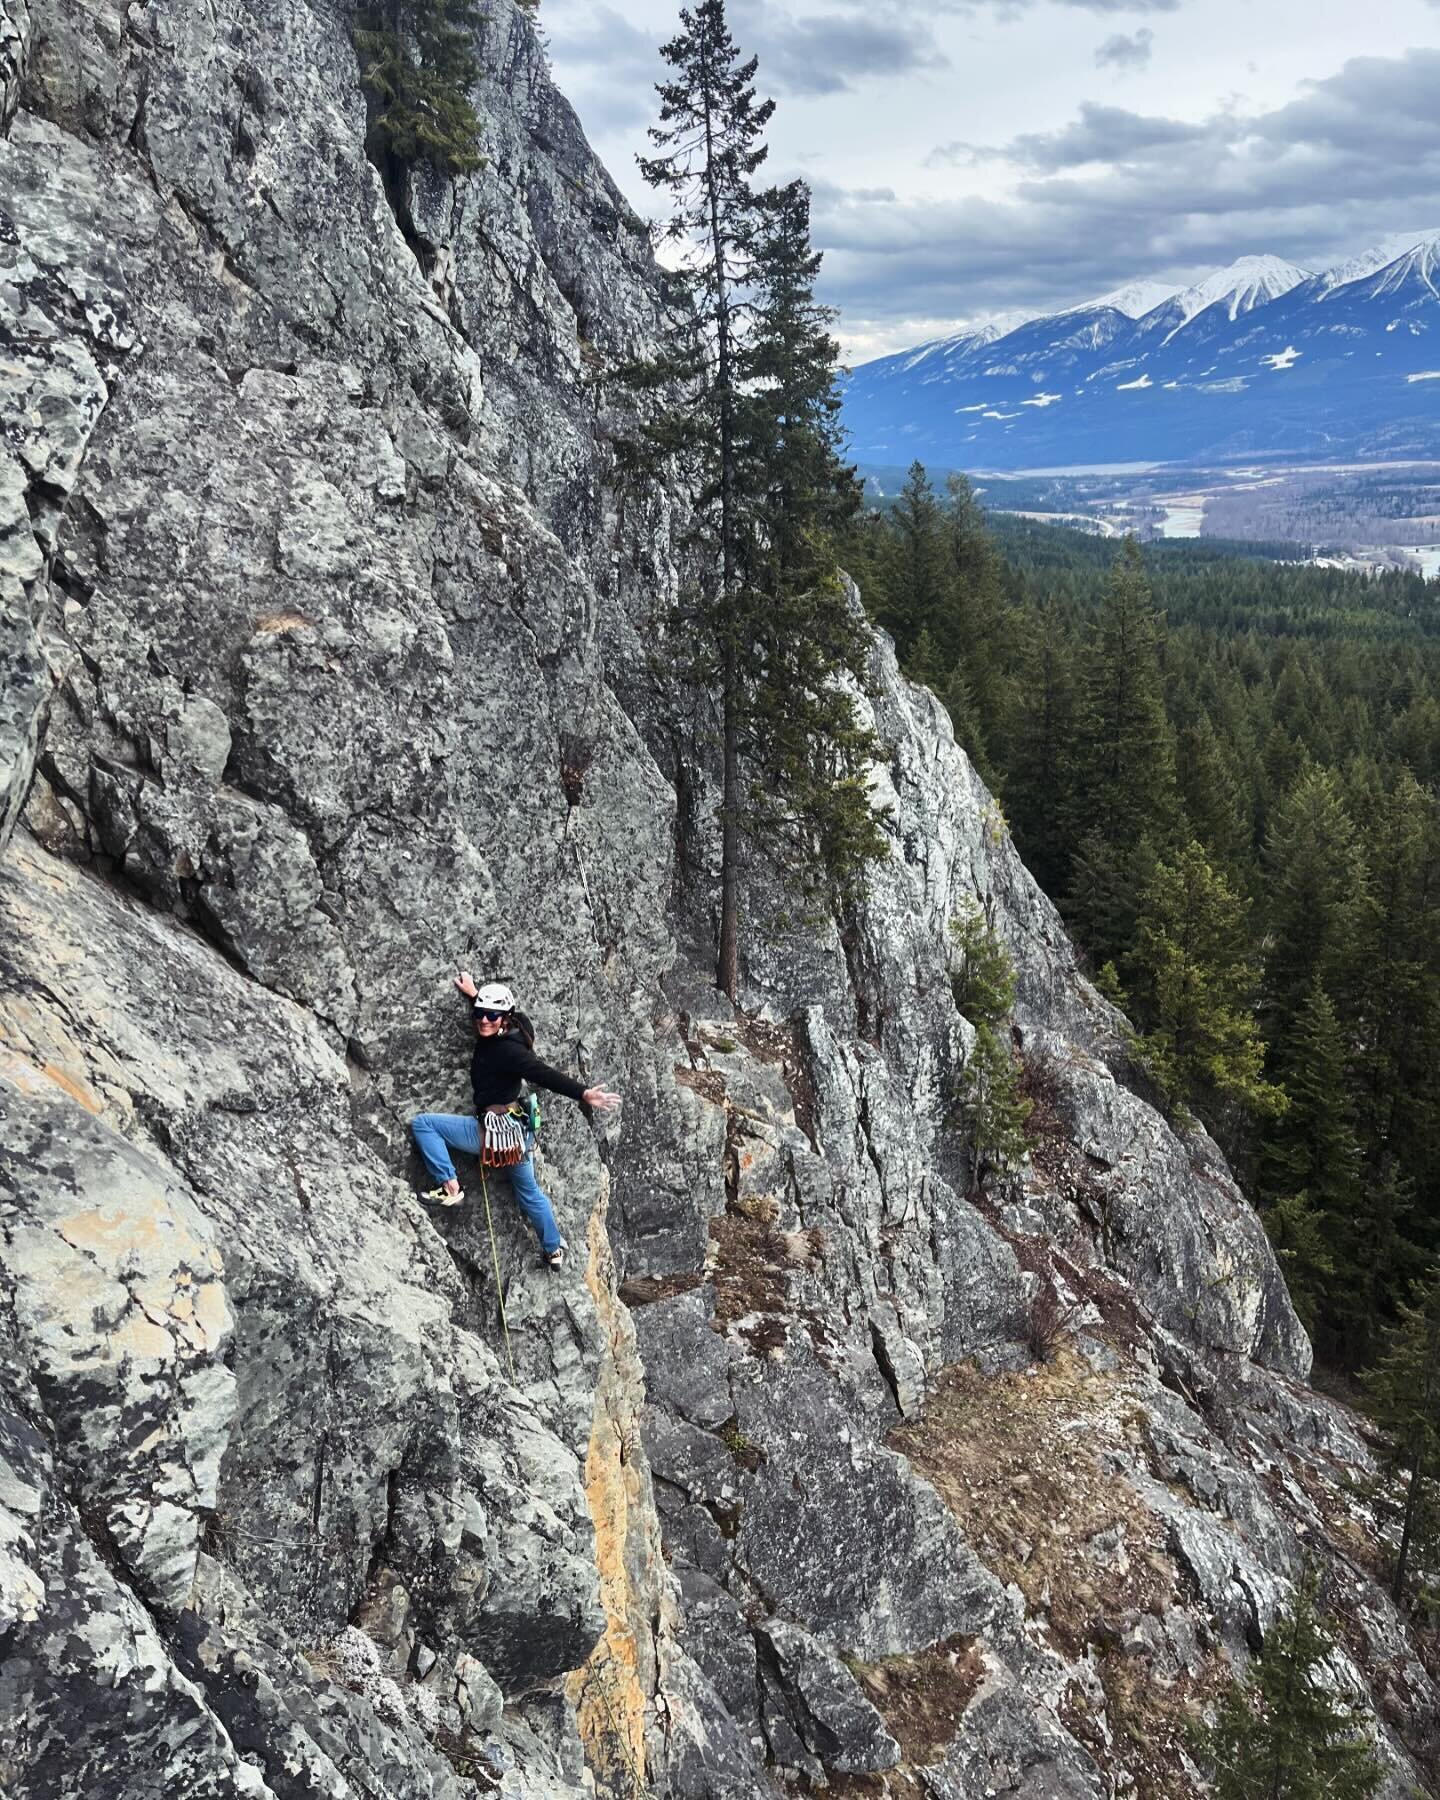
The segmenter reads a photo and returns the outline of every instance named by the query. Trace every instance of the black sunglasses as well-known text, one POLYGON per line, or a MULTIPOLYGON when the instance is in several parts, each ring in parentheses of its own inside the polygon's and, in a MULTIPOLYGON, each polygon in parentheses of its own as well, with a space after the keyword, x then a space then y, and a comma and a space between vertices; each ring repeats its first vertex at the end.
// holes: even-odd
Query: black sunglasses
POLYGON ((508 1016, 507 1011, 484 1008, 475 1008, 476 1019, 491 1022, 503 1022, 508 1016))

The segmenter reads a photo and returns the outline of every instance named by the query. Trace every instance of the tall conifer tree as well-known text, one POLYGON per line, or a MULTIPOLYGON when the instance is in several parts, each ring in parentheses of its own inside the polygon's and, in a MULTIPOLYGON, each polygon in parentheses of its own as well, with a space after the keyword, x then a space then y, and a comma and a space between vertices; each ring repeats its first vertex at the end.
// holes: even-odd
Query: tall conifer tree
POLYGON ((1127 961, 1129 988, 1143 1028, 1143 1049, 1161 1083, 1175 1098, 1197 1107, 1212 1125, 1223 1122, 1228 1112, 1273 1113, 1283 1109, 1284 1096, 1263 1077, 1264 1051, 1251 1006, 1257 980, 1247 958, 1246 907, 1192 839, 1156 866, 1141 898, 1134 951, 1127 961))
POLYGON ((869 802, 865 773, 880 744, 860 720, 854 689, 864 681, 863 650, 834 554, 833 536, 855 505, 852 482, 839 457, 831 316, 813 296, 819 260, 809 240, 809 194, 802 182, 759 193, 752 181, 766 154, 763 136, 774 102, 755 98, 756 58, 744 59, 729 31, 722 0, 703 0, 680 14, 682 31, 661 49, 674 77, 660 86, 660 123, 650 134, 658 154, 640 159, 643 175, 675 204, 667 232, 686 249, 680 280, 691 304, 677 312, 663 356, 629 375, 663 397, 645 432, 652 453, 678 456, 696 472, 701 531, 694 547, 701 574, 696 640, 687 659, 692 679, 718 690, 721 731, 721 853, 717 985, 736 998, 740 955, 740 860, 743 839, 761 840, 803 890, 845 888, 887 845, 869 802))
POLYGON ((1004 563, 966 476, 954 472, 947 477, 944 513, 944 535, 951 592, 948 608, 951 641, 941 644, 963 682, 975 717, 975 736, 983 747, 980 757, 982 772, 993 787, 998 784, 996 765, 1003 766, 1008 748, 1016 643, 1004 581, 1004 563))
POLYGON ((1202 713, 1196 721, 1179 732, 1177 740, 1177 773, 1180 795, 1189 825, 1213 863, 1232 880, 1247 871, 1253 860, 1253 828, 1246 800, 1243 781, 1236 768, 1233 755, 1223 744, 1208 715, 1202 713))
POLYGON ((1259 1175, 1266 1228, 1281 1257, 1295 1302, 1308 1328, 1321 1334, 1328 1350, 1336 1343, 1336 1276, 1344 1277, 1343 1244, 1355 1226, 1363 1230, 1367 1199, 1347 1089, 1344 1040, 1336 1010, 1317 976, 1287 1029, 1280 1055, 1271 1064, 1288 1101, 1284 1113, 1270 1126, 1262 1142, 1259 1175))
POLYGON ((1154 837, 1172 819, 1174 810, 1174 743, 1165 710, 1160 663, 1165 624, 1153 601, 1139 545, 1129 537, 1119 553, 1106 588, 1086 674, 1087 734, 1091 766, 1090 783, 1082 804, 1106 844, 1118 850, 1144 836, 1154 837))
POLYGON ((1359 1005, 1358 1100, 1359 1130, 1367 1161, 1374 1165, 1389 1152, 1415 1142, 1426 1134, 1426 1114, 1435 1112, 1440 1044, 1440 812, 1435 799, 1404 769, 1390 785, 1363 797, 1370 904, 1367 937, 1359 951, 1365 974, 1359 1005))
POLYGON ((1012 769, 1005 789, 1018 840, 1025 846, 1026 860, 1048 894, 1061 894, 1069 884, 1071 829, 1076 812, 1075 800, 1078 698, 1071 655, 1053 607, 1048 607, 1032 621, 1021 665, 1025 704, 1019 708, 1015 730, 1012 769))
POLYGON ((1399 1304, 1400 1322, 1390 1333, 1386 1352, 1376 1368, 1366 1376, 1373 1412, 1390 1439, 1394 1465, 1409 1474, 1392 1585, 1395 1598, 1402 1597, 1417 1523, 1421 1516, 1426 1484, 1440 1482, 1440 1268, 1438 1264, 1412 1293, 1412 1304, 1399 1304))
POLYGON ((1367 875, 1355 827, 1334 774, 1315 768, 1304 771, 1274 814, 1266 842, 1265 861, 1269 887, 1264 1008, 1282 1066, 1287 1059, 1283 1040, 1297 1014, 1306 1005, 1317 980, 1335 1003, 1354 993, 1360 974, 1356 951, 1366 932, 1369 904, 1367 875))
POLYGON ((744 60, 728 29, 723 0, 701 0, 695 8, 680 10, 681 31, 660 50, 674 77, 659 85, 660 123, 648 133, 659 154, 638 159, 646 182, 669 194, 675 209, 667 231, 689 254, 685 275, 693 310, 682 326, 673 372, 689 376, 705 480, 700 499, 715 509, 718 568, 704 586, 704 611, 718 666, 722 720, 721 897, 717 981, 733 999, 738 985, 738 929, 741 814, 741 664, 747 648, 739 598, 742 524, 737 419, 740 397, 739 337, 746 289, 752 278, 756 209, 752 178, 768 153, 762 136, 775 102, 757 100, 754 87, 757 59, 744 60))
POLYGON ((927 631, 937 658, 945 647, 936 644, 933 625, 944 609, 947 591, 943 512, 924 465, 913 462, 888 520, 893 542, 881 570, 881 592, 875 607, 879 623, 893 635, 902 664, 908 666, 908 655, 921 631, 927 631))
POLYGON ((1318 976, 1313 978, 1274 1065, 1290 1102, 1266 1140, 1262 1161, 1262 1186, 1271 1196, 1306 1191, 1313 1206, 1338 1220, 1359 1202, 1360 1158, 1347 1091, 1344 1035, 1335 1008, 1318 976))
POLYGON ((735 427, 740 448, 741 582, 734 606, 743 624, 744 659, 739 681, 740 753, 747 777, 741 808, 742 827, 779 859, 791 883, 809 897, 845 895, 888 848, 870 803, 865 771, 881 752, 879 738, 859 717, 855 693, 868 682, 867 646, 837 559, 837 540, 859 504, 854 474, 841 458, 833 314, 813 293, 822 258, 810 241, 810 189, 799 179, 758 196, 748 326, 738 354, 744 380, 735 427))
POLYGON ((1133 938, 1136 901, 1148 867, 1175 820, 1173 737, 1165 710, 1160 662, 1164 623, 1153 602, 1139 546, 1132 537, 1122 546, 1107 584, 1085 670, 1081 726, 1084 754, 1075 806, 1079 828, 1075 867, 1066 906, 1093 964, 1121 959, 1133 938))

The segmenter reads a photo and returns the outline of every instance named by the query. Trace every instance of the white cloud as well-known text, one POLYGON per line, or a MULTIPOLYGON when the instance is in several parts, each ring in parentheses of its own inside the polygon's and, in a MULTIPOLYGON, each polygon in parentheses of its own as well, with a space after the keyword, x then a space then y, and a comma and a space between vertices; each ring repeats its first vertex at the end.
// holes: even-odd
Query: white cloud
MULTIPOLYGON (((1431 94, 1440 91, 1435 6, 1424 0, 1385 0, 1383 7, 1316 9, 1311 0, 1205 0, 1205 4, 1125 4, 1120 0, 930 0, 728 0, 732 26, 741 46, 760 55, 758 89, 781 100, 769 134, 775 178, 802 172, 816 184, 816 239, 828 252, 822 283, 850 355, 869 354, 979 323, 994 313, 1034 315, 1145 277, 1181 286, 1244 253, 1272 253, 1314 268, 1386 234, 1432 220, 1440 170, 1431 94), (1119 107, 1096 91, 1134 73, 1112 59, 1096 72, 1095 50, 1116 41, 1149 49, 1141 106, 1119 107)), ((661 210, 633 165, 654 114, 659 43, 675 31, 675 0, 543 0, 559 80, 612 172, 644 213, 661 210)))
POLYGON ((1405 229, 1429 215, 1440 184, 1440 134, 1433 129, 1434 94, 1440 91, 1440 50, 1410 50, 1395 58, 1358 57, 1280 106, 1248 114, 1226 106, 1199 120, 1168 118, 1085 101, 1069 124, 969 151, 1014 177, 990 194, 914 198, 877 211, 858 208, 840 188, 817 194, 816 239, 827 248, 826 288, 852 328, 860 320, 874 337, 899 313, 971 319, 1006 308, 1053 310, 1141 276, 1191 279, 1246 253, 1272 253, 1310 267, 1323 266, 1386 231, 1405 229))

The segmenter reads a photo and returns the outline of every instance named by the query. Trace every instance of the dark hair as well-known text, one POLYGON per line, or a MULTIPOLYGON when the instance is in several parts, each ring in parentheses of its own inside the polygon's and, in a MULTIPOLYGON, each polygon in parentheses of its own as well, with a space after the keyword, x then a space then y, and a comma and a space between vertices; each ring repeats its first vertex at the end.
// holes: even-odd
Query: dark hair
POLYGON ((529 1017, 518 1009, 513 1009, 509 1015, 505 1027, 507 1035, 511 1034, 519 1036, 527 1049, 533 1051, 535 1044, 535 1032, 529 1017))

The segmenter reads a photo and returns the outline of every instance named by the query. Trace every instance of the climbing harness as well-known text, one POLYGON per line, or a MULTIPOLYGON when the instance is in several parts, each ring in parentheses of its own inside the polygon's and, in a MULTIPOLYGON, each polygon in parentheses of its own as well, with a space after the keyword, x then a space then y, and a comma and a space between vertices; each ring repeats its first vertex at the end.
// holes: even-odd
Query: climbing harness
POLYGON ((516 1380, 511 1346, 497 1243, 488 1191, 488 1182, 485 1160, 482 1156, 481 1165, 482 1191, 496 1284, 496 1288, 507 1362, 512 1383, 516 1380))

